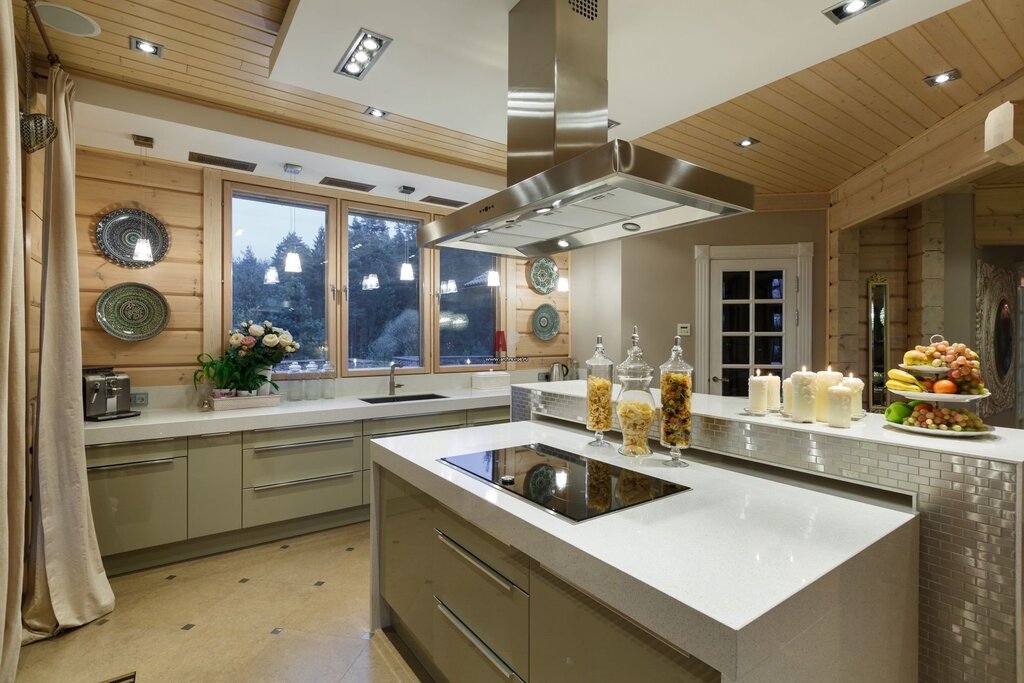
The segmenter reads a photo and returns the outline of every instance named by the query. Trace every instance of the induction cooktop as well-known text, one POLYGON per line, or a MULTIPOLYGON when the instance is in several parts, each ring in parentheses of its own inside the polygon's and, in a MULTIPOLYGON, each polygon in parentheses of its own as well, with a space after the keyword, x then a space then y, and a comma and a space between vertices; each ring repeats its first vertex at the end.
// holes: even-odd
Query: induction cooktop
POLYGON ((519 496, 549 511, 577 522, 587 520, 611 512, 690 490, 688 487, 540 443, 504 448, 440 458, 442 462, 505 491, 519 496))

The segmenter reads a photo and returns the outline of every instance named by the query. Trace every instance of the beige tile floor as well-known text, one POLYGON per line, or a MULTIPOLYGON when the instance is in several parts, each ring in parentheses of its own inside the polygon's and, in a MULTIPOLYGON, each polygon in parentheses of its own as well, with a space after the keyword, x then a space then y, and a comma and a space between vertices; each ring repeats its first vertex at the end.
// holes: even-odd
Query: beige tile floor
POLYGON ((96 683, 134 671, 140 683, 191 681, 215 682, 270 681, 280 682, 411 683, 428 678, 411 668, 391 637, 383 633, 369 634, 369 579, 370 547, 368 522, 113 578, 111 582, 116 598, 116 609, 104 619, 49 640, 22 647, 17 683, 96 683))

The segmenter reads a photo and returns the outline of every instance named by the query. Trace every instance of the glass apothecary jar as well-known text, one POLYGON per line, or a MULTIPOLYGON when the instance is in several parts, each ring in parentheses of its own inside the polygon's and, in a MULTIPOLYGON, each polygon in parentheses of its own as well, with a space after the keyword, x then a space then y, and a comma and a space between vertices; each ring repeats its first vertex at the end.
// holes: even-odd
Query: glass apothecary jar
POLYGON ((613 362, 605 355, 602 336, 598 334, 596 342, 594 355, 586 362, 587 374, 587 429, 595 432, 595 440, 589 443, 588 446, 605 447, 610 445, 604 439, 603 433, 611 429, 612 423, 612 392, 613 362))
POLYGON ((669 360, 660 366, 660 395, 661 403, 660 442, 662 446, 670 448, 670 464, 676 466, 688 466, 681 458, 680 449, 689 448, 691 431, 692 387, 692 376, 693 368, 682 357, 681 336, 676 336, 669 360))
POLYGON ((638 328, 634 325, 631 345, 626 358, 617 368, 618 378, 622 386, 617 405, 617 414, 623 437, 623 443, 618 452, 623 455, 634 456, 644 456, 652 454, 648 441, 649 433, 655 414, 655 403, 649 388, 654 369, 644 361, 642 349, 639 344, 638 328))

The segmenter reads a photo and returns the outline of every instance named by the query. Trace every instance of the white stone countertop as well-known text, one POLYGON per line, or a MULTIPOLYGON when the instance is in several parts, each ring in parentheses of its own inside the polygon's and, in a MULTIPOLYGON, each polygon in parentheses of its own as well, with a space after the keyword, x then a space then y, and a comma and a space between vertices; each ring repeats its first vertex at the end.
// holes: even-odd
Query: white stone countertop
POLYGON ((369 404, 352 397, 303 401, 282 401, 280 406, 222 411, 201 411, 196 408, 142 409, 141 416, 101 422, 85 422, 85 444, 92 445, 246 430, 257 428, 287 427, 332 422, 409 416, 508 405, 510 398, 509 388, 487 391, 461 388, 436 391, 446 398, 383 404, 369 404))
POLYGON ((898 529, 915 521, 912 513, 864 503, 695 462, 686 468, 665 467, 663 454, 641 459, 620 456, 612 449, 587 448, 591 434, 535 422, 518 422, 433 433, 373 439, 372 461, 423 490, 481 528, 517 548, 682 649, 724 672, 742 669, 764 653, 764 640, 786 642, 799 622, 836 606, 840 590, 856 590, 852 577, 833 573, 827 582, 820 579, 898 529), (441 457, 526 444, 540 442, 689 486, 692 490, 576 524, 438 461, 441 457), (802 591, 802 598, 776 609, 802 591))
MULTIPOLYGON (((727 397, 694 393, 692 411, 694 415, 739 421, 797 431, 870 442, 993 460, 1010 463, 1024 463, 1024 430, 998 427, 993 432, 973 437, 945 437, 906 432, 890 425, 881 414, 868 413, 862 420, 853 421, 851 429, 833 428, 824 423, 795 423, 777 414, 770 414, 764 417, 754 417, 746 414, 747 399, 743 397, 727 397)), ((586 380, 552 383, 527 383, 513 385, 521 388, 586 398, 586 380)), ((658 403, 659 391, 652 387, 652 393, 658 403)), ((613 385, 613 396, 617 395, 620 385, 613 385)), ((972 404, 958 404, 972 410, 972 404)))

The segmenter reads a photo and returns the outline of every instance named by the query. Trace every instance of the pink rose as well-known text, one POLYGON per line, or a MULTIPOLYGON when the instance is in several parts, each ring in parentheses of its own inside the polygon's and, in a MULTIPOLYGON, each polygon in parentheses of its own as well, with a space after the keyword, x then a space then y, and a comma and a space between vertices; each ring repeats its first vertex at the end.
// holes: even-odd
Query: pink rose
POLYGON ((256 342, 255 338, 252 336, 244 336, 241 341, 241 345, 247 349, 251 349, 255 346, 256 342))
POLYGON ((247 353, 247 349, 243 348, 238 351, 238 356, 241 357, 245 357, 247 353))

